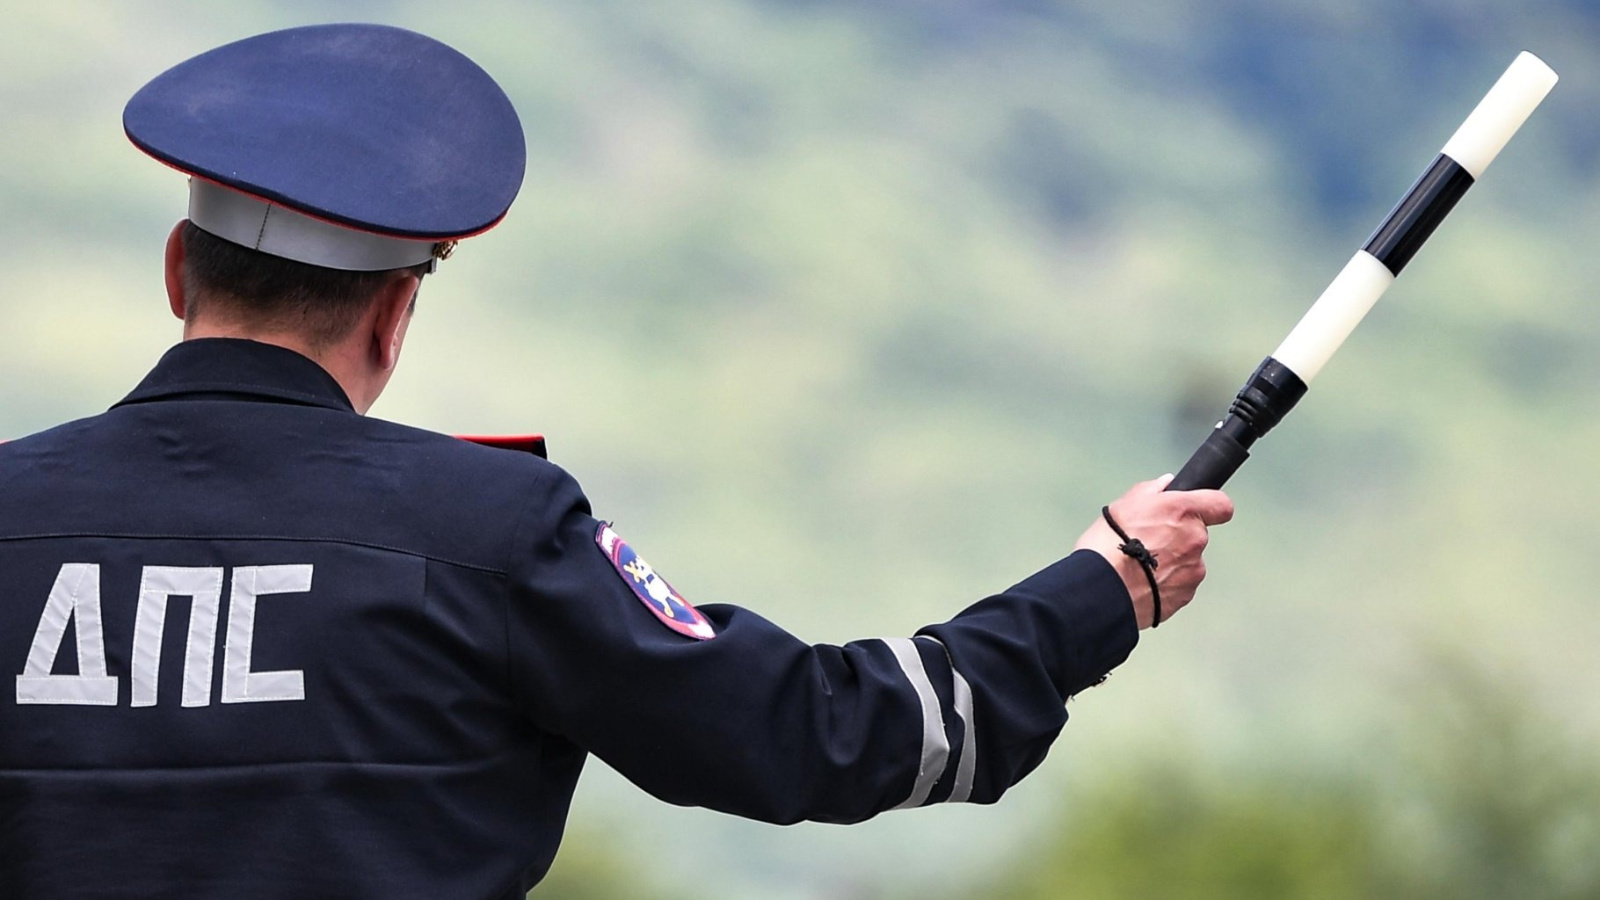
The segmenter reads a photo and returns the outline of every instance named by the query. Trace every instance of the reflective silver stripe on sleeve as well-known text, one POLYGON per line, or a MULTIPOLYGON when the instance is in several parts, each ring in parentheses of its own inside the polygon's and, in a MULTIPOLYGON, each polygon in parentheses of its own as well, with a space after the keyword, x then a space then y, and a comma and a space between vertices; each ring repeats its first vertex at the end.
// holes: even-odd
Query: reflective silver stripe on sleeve
POLYGON ((947 765, 950 747, 945 734, 939 701, 913 640, 902 638, 884 638, 883 643, 889 647, 919 697, 923 722, 923 737, 919 773, 910 796, 894 809, 914 808, 924 804, 947 765))
POLYGON ((953 694, 956 714, 963 724, 962 750, 958 760, 955 782, 951 793, 946 802, 967 802, 972 792, 976 766, 976 740, 972 693, 968 682, 955 667, 953 660, 949 659, 947 648, 935 638, 927 638, 945 649, 947 660, 950 664, 953 682, 953 694))

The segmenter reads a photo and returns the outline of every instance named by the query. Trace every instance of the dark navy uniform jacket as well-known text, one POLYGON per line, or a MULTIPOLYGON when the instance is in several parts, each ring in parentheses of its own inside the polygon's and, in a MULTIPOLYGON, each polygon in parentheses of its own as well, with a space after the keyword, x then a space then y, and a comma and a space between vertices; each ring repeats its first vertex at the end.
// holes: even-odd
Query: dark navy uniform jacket
POLYGON ((862 820, 884 810, 950 801, 991 802, 1038 764, 1066 719, 1063 702, 1125 659, 1138 637, 1129 597, 1113 568, 1095 553, 1077 553, 914 637, 809 646, 747 609, 717 604, 700 608, 714 638, 681 633, 649 605, 632 551, 616 545, 572 478, 546 460, 357 415, 334 379, 313 362, 285 348, 214 338, 177 345, 129 397, 106 413, 0 446, 0 668, 13 677, 0 693, 0 896, 16 898, 165 897, 292 898, 506 898, 519 896, 549 868, 585 754, 594 753, 654 796, 772 822, 862 820))

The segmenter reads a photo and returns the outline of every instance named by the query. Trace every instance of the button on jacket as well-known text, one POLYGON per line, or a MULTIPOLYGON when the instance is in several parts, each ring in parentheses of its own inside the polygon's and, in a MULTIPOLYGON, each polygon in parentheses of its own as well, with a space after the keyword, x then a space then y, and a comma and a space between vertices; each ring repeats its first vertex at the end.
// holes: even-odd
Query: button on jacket
POLYGON ((134 392, 108 412, 0 446, 0 666, 15 679, 0 698, 0 897, 517 898, 549 869, 585 755, 594 753, 655 797, 773 822, 862 820, 884 810, 953 801, 991 802, 1038 764, 1067 718, 1063 702, 1124 660, 1138 639, 1132 607, 1118 574, 1097 554, 1080 551, 916 636, 809 646, 747 608, 713 603, 698 608, 710 638, 669 626, 689 611, 596 517, 574 479, 544 459, 358 415, 327 372, 294 351, 244 340, 206 339, 176 345, 134 392))

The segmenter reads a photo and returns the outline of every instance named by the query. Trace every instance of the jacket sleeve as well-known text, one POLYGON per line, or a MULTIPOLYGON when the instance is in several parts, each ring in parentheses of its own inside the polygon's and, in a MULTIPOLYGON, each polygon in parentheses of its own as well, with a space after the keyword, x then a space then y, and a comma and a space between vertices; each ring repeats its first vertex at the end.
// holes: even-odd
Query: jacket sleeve
POLYGON ((574 480, 553 466, 526 508, 509 570, 508 635, 513 694, 538 727, 570 739, 661 800, 778 823, 806 820, 853 823, 886 810, 948 801, 989 803, 1038 765, 1066 720, 1065 698, 1095 683, 1129 655, 1138 638, 1132 607, 1120 577, 1097 553, 1074 554, 914 637, 859 640, 840 646, 806 644, 755 613, 729 604, 700 606, 716 636, 697 641, 659 622, 597 543, 598 523, 574 480))

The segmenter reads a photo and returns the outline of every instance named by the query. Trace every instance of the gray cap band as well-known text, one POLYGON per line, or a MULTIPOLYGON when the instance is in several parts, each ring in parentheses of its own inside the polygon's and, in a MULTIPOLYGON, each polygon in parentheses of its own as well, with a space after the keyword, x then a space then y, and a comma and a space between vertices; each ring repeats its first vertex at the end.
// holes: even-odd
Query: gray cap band
POLYGON ((189 218, 196 226, 224 240, 275 256, 322 267, 351 271, 379 271, 413 266, 433 260, 436 242, 384 236, 336 225, 198 178, 190 178, 189 218))

